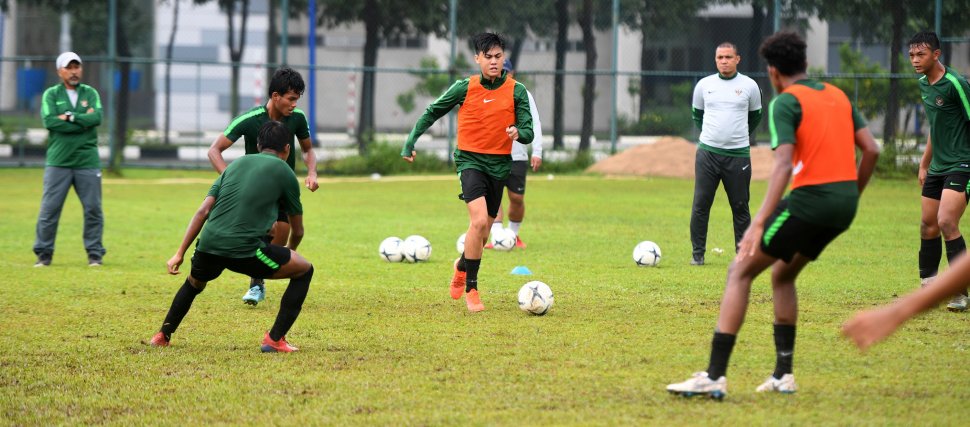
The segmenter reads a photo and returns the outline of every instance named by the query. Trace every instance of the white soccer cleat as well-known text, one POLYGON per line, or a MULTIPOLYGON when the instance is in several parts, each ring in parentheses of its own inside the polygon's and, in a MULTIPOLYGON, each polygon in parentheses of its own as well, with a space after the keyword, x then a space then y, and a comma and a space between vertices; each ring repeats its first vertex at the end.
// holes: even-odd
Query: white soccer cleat
POLYGON ((947 306, 947 310, 954 312, 962 312, 967 311, 968 305, 968 297, 964 295, 957 295, 949 302, 947 306))
POLYGON ((756 388, 756 392, 776 392, 788 394, 793 393, 797 391, 797 386, 795 382, 795 378, 793 374, 784 374, 781 379, 776 379, 772 376, 769 376, 767 380, 756 388))
POLYGON ((726 377, 722 376, 716 380, 711 380, 706 372, 698 372, 693 374, 691 378, 683 382, 671 384, 666 387, 668 392, 686 397, 691 397, 697 395, 705 395, 711 398, 719 400, 723 399, 726 395, 727 389, 726 377))

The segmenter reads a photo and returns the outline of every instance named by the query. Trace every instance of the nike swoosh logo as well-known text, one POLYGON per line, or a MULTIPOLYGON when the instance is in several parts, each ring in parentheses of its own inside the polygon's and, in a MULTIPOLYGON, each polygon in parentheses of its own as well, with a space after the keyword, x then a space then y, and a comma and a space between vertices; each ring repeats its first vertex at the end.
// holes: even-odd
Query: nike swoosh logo
POLYGON ((483 99, 484 104, 485 103, 488 103, 493 101, 496 99, 483 99))
POLYGON ((952 186, 961 186, 961 184, 960 183, 952 182, 949 184, 952 186))
POLYGON ((710 90, 706 92, 709 93, 707 94, 713 93, 716 91, 710 90))
POLYGON ((63 104, 66 102, 62 101, 58 101, 55 103, 59 104, 63 104))
POLYGON ((779 352, 778 355, 782 357, 787 357, 792 355, 794 353, 790 352, 779 352))
POLYGON ((746 170, 750 165, 745 165, 742 169, 742 170, 746 170))

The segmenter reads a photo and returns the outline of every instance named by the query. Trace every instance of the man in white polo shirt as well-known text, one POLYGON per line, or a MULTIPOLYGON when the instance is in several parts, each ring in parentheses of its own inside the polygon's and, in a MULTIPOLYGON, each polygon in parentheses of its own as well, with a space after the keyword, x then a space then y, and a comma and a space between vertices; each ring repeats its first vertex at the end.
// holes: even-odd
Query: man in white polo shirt
POLYGON ((749 200, 749 188, 751 177, 750 146, 749 136, 762 118, 761 91, 755 81, 737 71, 740 58, 736 46, 729 42, 722 42, 716 49, 715 60, 718 72, 700 80, 694 89, 692 105, 692 118, 701 131, 695 159, 695 184, 690 226, 692 249, 691 265, 704 265, 709 214, 719 183, 723 182, 733 214, 735 249, 750 223, 749 200))

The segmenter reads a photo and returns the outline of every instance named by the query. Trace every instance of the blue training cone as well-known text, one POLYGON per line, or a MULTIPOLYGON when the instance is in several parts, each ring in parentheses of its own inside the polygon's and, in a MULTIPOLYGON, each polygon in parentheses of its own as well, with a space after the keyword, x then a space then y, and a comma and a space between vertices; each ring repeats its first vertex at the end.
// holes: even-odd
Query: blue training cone
POLYGON ((525 266, 517 266, 512 269, 512 270, 510 274, 517 275, 530 275, 533 273, 525 266))

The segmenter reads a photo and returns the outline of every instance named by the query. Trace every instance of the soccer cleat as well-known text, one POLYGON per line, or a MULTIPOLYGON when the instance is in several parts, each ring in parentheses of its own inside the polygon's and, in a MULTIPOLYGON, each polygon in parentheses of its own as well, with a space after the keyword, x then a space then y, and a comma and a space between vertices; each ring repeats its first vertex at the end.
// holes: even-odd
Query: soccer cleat
POLYGON ((968 297, 965 295, 956 295, 947 305, 947 310, 953 312, 963 312, 967 311, 968 305, 968 297))
POLYGON ((263 353, 276 352, 288 353, 300 350, 296 347, 291 345, 286 341, 285 336, 280 338, 278 341, 273 341, 267 332, 264 336, 261 346, 261 350, 263 353))
POLYGON ((450 288, 450 292, 451 298, 456 300, 461 298, 465 288, 466 284, 466 272, 459 271, 457 267, 460 258, 455 260, 454 267, 454 272, 453 276, 451 280, 450 288))
POLYGON ((490 240, 484 247, 484 249, 494 249, 494 245, 493 244, 490 240))
POLYGON ((101 267, 103 263, 102 258, 101 256, 94 254, 89 254, 88 257, 88 266, 91 267, 101 267))
POLYGON ((245 304, 256 306, 260 302, 265 300, 265 291, 263 287, 257 285, 255 286, 251 286, 247 293, 241 298, 245 304))
POLYGON ((928 286, 935 278, 935 276, 925 278, 921 278, 920 283, 920 287, 922 288, 928 286))
POLYGON ((166 347, 170 345, 170 340, 166 338, 163 332, 159 331, 153 336, 149 342, 149 345, 153 347, 166 347))
POLYGON ((701 266, 705 265, 705 260, 703 256, 694 255, 691 260, 690 265, 695 266, 701 266))
POLYGON ((515 246, 518 248, 522 249, 526 248, 527 245, 517 236, 516 237, 516 241, 515 246))
POLYGON ((788 394, 794 393, 797 391, 797 387, 794 376, 793 374, 784 374, 781 379, 777 379, 771 376, 762 384, 756 388, 756 392, 776 392, 788 394))
POLYGON ((482 312, 485 308, 483 304, 480 299, 480 296, 477 289, 473 289, 465 294, 465 298, 467 307, 470 312, 482 312))
POLYGON ((34 265, 34 267, 46 267, 50 265, 52 261, 52 255, 48 254, 42 254, 38 255, 37 260, 34 265))
POLYGON ((716 380, 711 380, 706 372, 698 372, 693 374, 691 378, 683 382, 671 384, 666 387, 668 392, 686 397, 691 397, 697 395, 704 395, 713 399, 720 400, 726 396, 727 390, 726 377, 722 376, 716 380))

